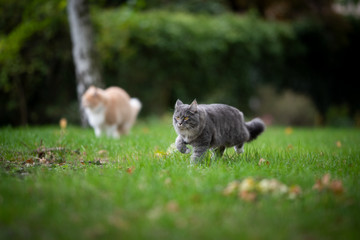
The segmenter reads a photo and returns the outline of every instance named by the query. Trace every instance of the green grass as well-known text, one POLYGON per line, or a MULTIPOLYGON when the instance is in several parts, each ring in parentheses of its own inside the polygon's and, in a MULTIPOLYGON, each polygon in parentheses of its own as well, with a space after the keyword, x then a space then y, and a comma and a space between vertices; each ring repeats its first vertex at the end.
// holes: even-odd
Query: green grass
POLYGON ((286 134, 283 127, 270 127, 255 141, 245 146, 245 154, 236 155, 233 149, 228 149, 222 159, 211 161, 208 156, 201 165, 190 165, 189 156, 178 153, 166 154, 168 147, 174 142, 176 135, 169 120, 148 120, 137 124, 130 135, 117 140, 95 137, 93 131, 72 126, 63 131, 56 127, 0 128, 0 239, 219 239, 360 239, 360 149, 360 131, 356 129, 294 128, 292 134, 286 134), (289 186, 299 185, 303 193, 293 201, 283 196, 261 195, 254 201, 244 201, 236 195, 224 196, 223 191, 230 182, 249 177, 257 179, 274 178, 289 186), (342 182, 345 191, 341 194, 335 194, 330 190, 320 192, 312 189, 315 181, 330 172, 332 178, 342 182), (63 148, 43 153, 48 163, 41 163, 35 150, 40 147, 50 148, 59 147, 63 148), (266 159, 270 164, 257 165, 260 158, 266 159), (341 142, 341 147, 337 146, 336 141, 341 142))

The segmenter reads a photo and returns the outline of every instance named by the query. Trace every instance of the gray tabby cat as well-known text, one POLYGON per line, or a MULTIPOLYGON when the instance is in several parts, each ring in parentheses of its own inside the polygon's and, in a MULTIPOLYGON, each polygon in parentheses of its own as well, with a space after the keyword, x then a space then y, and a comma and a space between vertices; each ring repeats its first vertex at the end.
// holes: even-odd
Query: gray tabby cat
POLYGON ((262 120, 256 118, 249 122, 244 121, 243 113, 236 108, 223 104, 212 104, 208 105, 202 104, 198 104, 195 99, 190 105, 184 104, 179 100, 177 100, 173 117, 173 126, 178 135, 175 144, 178 150, 182 153, 190 153, 190 149, 185 145, 190 144, 193 148, 193 153, 191 157, 191 162, 196 163, 200 161, 208 149, 212 149, 215 156, 222 157, 226 147, 230 147, 234 146, 236 153, 243 153, 243 144, 253 140, 265 130, 265 125, 262 120))

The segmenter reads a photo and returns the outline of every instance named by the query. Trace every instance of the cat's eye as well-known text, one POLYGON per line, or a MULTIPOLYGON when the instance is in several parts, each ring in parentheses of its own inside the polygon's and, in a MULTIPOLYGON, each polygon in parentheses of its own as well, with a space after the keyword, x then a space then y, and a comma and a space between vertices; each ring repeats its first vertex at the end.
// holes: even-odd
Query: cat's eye
POLYGON ((190 117, 184 117, 184 119, 186 122, 189 118, 190 117))
POLYGON ((180 120, 180 117, 176 117, 176 120, 180 120))

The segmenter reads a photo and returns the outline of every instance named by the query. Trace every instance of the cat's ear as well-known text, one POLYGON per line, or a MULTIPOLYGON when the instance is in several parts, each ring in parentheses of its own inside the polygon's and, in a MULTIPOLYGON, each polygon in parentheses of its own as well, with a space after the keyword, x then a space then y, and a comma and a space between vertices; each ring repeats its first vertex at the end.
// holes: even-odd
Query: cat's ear
POLYGON ((197 107, 198 105, 196 99, 194 99, 194 100, 190 105, 190 111, 195 112, 197 112, 197 107))
POLYGON ((182 101, 178 99, 176 102, 175 107, 176 108, 181 105, 183 105, 183 102, 182 101))

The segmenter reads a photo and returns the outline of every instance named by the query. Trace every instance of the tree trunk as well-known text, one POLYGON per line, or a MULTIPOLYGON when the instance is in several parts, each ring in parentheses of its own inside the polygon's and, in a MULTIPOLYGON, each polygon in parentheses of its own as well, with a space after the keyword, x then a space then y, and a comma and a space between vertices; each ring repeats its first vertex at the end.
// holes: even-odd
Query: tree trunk
POLYGON ((87 125, 87 118, 81 104, 81 97, 86 90, 91 84, 99 87, 103 87, 100 71, 95 59, 96 59, 95 55, 94 37, 92 25, 90 18, 89 8, 87 0, 68 0, 67 10, 73 48, 72 52, 76 72, 77 86, 77 93, 79 104, 81 123, 83 127, 87 125))

